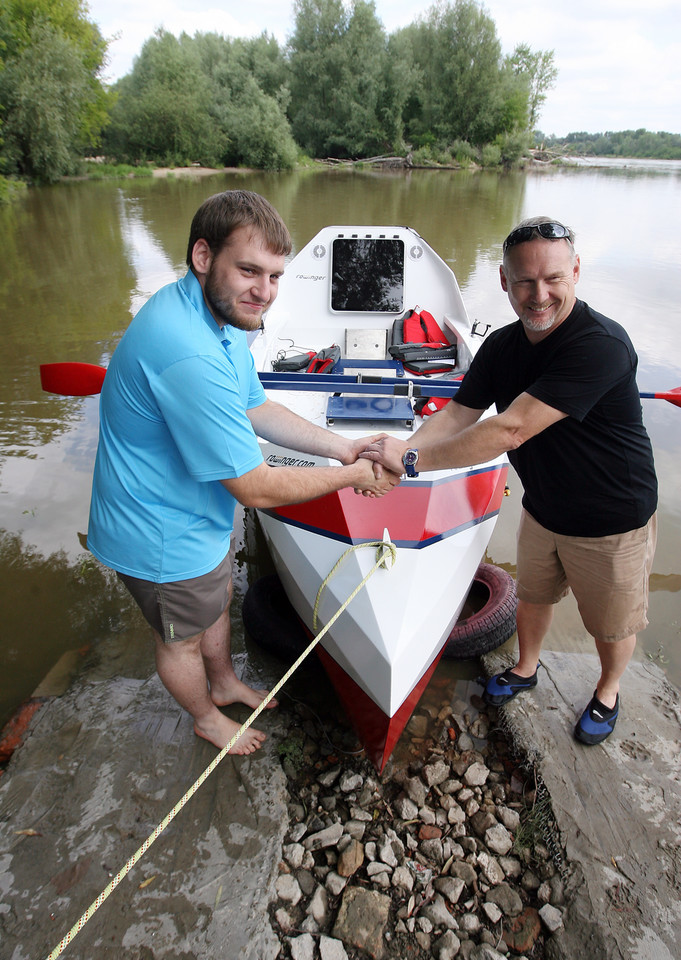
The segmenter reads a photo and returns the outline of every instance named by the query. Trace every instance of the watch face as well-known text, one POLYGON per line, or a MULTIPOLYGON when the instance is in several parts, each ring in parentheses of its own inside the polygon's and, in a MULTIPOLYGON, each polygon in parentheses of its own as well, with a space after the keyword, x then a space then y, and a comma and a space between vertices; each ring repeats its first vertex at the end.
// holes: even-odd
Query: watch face
POLYGON ((403 460, 405 464, 413 465, 417 462, 418 454, 416 450, 412 450, 410 449, 405 452, 403 460))

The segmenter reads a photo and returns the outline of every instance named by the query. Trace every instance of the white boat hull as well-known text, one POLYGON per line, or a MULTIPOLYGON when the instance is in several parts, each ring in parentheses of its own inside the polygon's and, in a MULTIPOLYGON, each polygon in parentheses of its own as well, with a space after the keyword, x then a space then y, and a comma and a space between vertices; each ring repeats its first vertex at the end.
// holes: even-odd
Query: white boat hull
MULTIPOLYGON (((504 493, 507 468, 505 457, 470 469, 443 471, 408 480, 380 500, 365 499, 348 490, 299 505, 258 512, 272 558, 291 603, 311 635, 319 631, 353 591, 376 562, 376 548, 359 548, 350 553, 322 591, 315 628, 314 609, 319 589, 340 558, 351 547, 383 539, 385 531, 398 550, 395 564, 377 571, 323 638, 321 657, 375 765, 381 770, 441 653, 460 612, 491 535, 504 493)), ((259 371, 271 372, 273 359, 287 346, 317 350, 337 342, 349 350, 348 328, 355 340, 380 331, 379 322, 389 329, 395 315, 338 314, 329 308, 330 252, 335 235, 347 236, 349 228, 326 228, 291 262, 277 302, 268 317, 265 332, 251 345, 259 371)), ((405 251, 404 296, 408 305, 428 308, 458 347, 464 370, 477 347, 453 273, 421 239, 407 228, 353 228, 354 234, 403 238, 405 251)), ((360 418, 328 423, 329 397, 335 390, 273 390, 267 395, 312 421, 350 437, 362 437, 382 430, 408 440, 412 433, 409 421, 389 422, 373 419, 373 407, 359 402, 360 418)), ((264 444, 265 461, 273 465, 289 462, 323 465, 329 461, 264 444)), ((379 357, 372 373, 384 374, 379 357)))

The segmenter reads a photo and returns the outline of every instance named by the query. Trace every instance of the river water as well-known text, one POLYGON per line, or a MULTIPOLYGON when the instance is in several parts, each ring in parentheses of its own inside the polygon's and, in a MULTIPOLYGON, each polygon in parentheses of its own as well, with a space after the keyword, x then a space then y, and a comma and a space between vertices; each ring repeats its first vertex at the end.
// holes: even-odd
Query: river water
MULTIPOLYGON (((122 182, 77 182, 30 190, 22 202, 0 210, 2 333, 0 368, 0 725, 66 650, 87 648, 125 629, 147 642, 142 619, 85 550, 90 481, 96 446, 98 399, 60 398, 40 391, 39 363, 71 360, 105 364, 133 315, 157 288, 183 274, 188 227, 195 209, 210 193, 239 186, 266 194, 289 224, 297 250, 324 224, 409 224, 454 268, 471 317, 497 327, 513 318, 497 278, 501 240, 519 219, 544 212, 573 226, 583 266, 578 295, 626 326, 640 355, 640 390, 668 390, 681 384, 681 234, 677 226, 681 200, 681 164, 598 167, 591 163, 583 167, 552 167, 524 173, 444 172, 379 173, 341 170, 279 174, 240 173, 122 182)), ((643 400, 645 420, 652 439, 660 481, 660 538, 651 584, 650 628, 642 634, 638 655, 659 661, 676 687, 681 689, 681 409, 661 400, 643 400)), ((520 508, 520 487, 514 480, 489 547, 488 559, 514 572, 514 532, 520 508)), ((254 519, 248 514, 240 532, 238 591, 269 565, 254 519)), ((570 598, 560 605, 548 643, 553 649, 593 650, 570 598)), ((243 650, 243 637, 237 628, 234 647, 243 650)))

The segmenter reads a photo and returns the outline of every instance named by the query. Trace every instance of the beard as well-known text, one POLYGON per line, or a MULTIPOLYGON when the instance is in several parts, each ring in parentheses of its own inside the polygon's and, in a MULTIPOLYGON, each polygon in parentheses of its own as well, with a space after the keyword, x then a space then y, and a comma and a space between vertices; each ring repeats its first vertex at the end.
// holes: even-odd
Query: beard
POLYGON ((205 299, 214 317, 220 326, 229 325, 246 332, 250 332, 260 329, 263 324, 262 310, 259 316, 249 315, 245 316, 238 313, 238 307, 234 298, 226 296, 220 291, 215 281, 213 266, 211 266, 206 276, 203 292, 205 299))
POLYGON ((551 318, 543 319, 528 318, 525 314, 521 319, 524 326, 533 332, 543 332, 550 329, 556 323, 556 315, 554 314, 551 318))

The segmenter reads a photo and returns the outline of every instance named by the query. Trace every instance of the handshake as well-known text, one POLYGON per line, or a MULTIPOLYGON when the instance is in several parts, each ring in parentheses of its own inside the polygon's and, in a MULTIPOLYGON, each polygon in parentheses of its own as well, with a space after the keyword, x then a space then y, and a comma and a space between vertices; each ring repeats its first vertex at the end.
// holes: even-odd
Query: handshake
POLYGON ((348 464, 356 464, 364 473, 362 482, 354 485, 355 493, 374 498, 382 496, 400 483, 401 476, 404 472, 402 457, 409 445, 405 442, 385 434, 381 434, 363 438, 350 444, 348 452, 341 462, 348 464))

